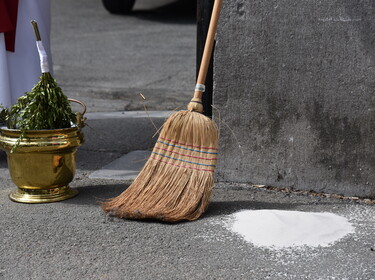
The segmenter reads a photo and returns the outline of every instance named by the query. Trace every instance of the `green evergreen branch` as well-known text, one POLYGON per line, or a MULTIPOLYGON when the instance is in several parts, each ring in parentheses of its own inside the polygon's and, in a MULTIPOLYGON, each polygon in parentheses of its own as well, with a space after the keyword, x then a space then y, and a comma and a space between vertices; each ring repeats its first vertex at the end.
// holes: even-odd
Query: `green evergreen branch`
POLYGON ((68 99, 63 93, 61 89, 53 78, 50 73, 42 73, 40 80, 32 89, 30 92, 26 92, 25 95, 20 97, 17 102, 9 109, 4 107, 0 114, 0 119, 11 129, 18 129, 21 131, 21 135, 12 149, 12 152, 17 147, 25 136, 26 130, 60 129, 65 128, 70 128, 72 124, 77 125, 77 119, 76 114, 72 111, 70 103, 68 99))

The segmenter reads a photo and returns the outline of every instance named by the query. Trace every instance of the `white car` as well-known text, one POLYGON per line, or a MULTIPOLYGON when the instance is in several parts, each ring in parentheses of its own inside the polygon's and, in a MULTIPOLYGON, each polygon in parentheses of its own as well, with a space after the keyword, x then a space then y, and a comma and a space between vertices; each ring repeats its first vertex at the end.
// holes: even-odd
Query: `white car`
POLYGON ((129 13, 132 9, 136 0, 102 0, 104 6, 110 13, 117 14, 124 14, 129 13))

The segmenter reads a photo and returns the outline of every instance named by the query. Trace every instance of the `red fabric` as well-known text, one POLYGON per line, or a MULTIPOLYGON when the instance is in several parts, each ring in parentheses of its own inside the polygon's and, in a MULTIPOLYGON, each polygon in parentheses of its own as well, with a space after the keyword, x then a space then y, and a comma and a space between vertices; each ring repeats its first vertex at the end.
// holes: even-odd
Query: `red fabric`
POLYGON ((17 25, 18 4, 18 0, 0 0, 0 33, 4 33, 5 40, 6 50, 14 52, 15 48, 16 25, 17 25))

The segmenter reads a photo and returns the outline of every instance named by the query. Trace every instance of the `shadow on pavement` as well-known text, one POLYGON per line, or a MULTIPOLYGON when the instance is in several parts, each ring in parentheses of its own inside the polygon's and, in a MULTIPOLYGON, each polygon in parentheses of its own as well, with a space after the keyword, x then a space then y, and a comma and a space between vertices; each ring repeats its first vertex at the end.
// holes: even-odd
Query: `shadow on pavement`
POLYGON ((185 24, 189 24, 196 23, 196 10, 197 8, 196 1, 188 0, 179 0, 172 3, 167 4, 163 6, 150 10, 134 10, 130 15, 141 18, 145 20, 170 23, 185 24))
POLYGON ((0 168, 6 168, 8 167, 7 162, 7 156, 5 152, 1 150, 0 151, 0 168))
POLYGON ((86 186, 72 187, 78 191, 78 196, 71 199, 60 202, 62 203, 72 204, 79 205, 98 205, 102 202, 106 200, 117 196, 123 192, 130 184, 122 183, 121 184, 105 185, 86 186))
POLYGON ((270 209, 287 210, 291 210, 296 208, 302 204, 298 203, 275 203, 259 202, 252 200, 248 201, 245 200, 241 201, 212 201, 209 206, 206 212, 205 217, 210 217, 233 214, 238 211, 243 210, 253 210, 270 209))

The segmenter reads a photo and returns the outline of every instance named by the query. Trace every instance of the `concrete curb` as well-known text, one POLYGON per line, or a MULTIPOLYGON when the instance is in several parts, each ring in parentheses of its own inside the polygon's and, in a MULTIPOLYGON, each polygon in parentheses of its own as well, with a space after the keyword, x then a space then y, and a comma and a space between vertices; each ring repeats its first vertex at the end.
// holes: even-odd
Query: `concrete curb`
POLYGON ((119 180, 130 181, 135 179, 140 171, 143 167, 149 157, 151 153, 150 151, 143 151, 137 150, 139 151, 133 151, 121 157, 106 165, 102 168, 90 174, 89 177, 91 179, 104 179, 119 180))
POLYGON ((85 143, 81 149, 102 152, 114 152, 124 154, 137 150, 147 150, 153 147, 157 138, 157 131, 164 123, 166 119, 173 111, 152 111, 148 112, 142 111, 133 111, 129 112, 111 112, 89 113, 85 115, 87 118, 87 125, 84 129, 85 139, 85 143))

